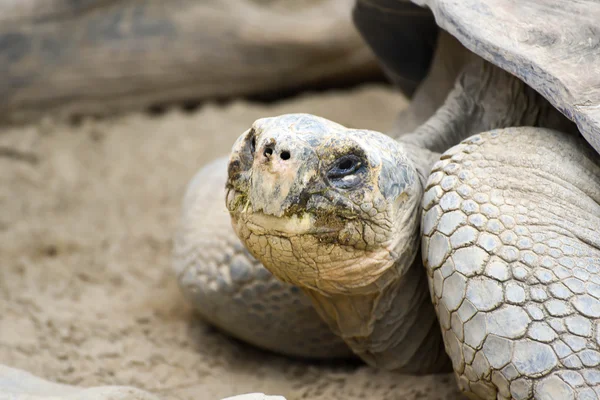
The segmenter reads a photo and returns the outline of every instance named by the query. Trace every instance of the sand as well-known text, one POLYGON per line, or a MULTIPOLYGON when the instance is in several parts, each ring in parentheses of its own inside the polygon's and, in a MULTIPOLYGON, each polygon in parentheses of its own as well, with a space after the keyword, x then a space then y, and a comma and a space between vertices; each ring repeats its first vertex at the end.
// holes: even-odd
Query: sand
POLYGON ((77 126, 46 120, 30 126, 0 129, 0 362, 54 381, 78 385, 134 385, 168 399, 215 399, 240 393, 259 392, 284 395, 289 399, 459 399, 451 375, 412 377, 377 370, 357 363, 320 363, 296 360, 262 351, 228 337, 200 320, 179 293, 170 264, 171 241, 186 183, 204 162, 227 153, 235 138, 259 117, 292 112, 313 112, 350 126, 383 130, 391 128, 395 116, 406 102, 387 88, 370 86, 347 92, 311 95, 271 105, 256 104, 240 101, 225 105, 208 104, 193 113, 172 111, 160 116, 137 114, 99 121, 86 120, 77 126))

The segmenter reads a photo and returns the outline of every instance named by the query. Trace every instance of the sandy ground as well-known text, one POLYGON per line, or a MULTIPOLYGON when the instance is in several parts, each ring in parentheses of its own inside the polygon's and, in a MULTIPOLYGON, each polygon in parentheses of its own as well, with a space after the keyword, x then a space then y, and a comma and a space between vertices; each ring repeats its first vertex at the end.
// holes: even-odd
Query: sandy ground
POLYGON ((458 399, 451 376, 409 377, 357 365, 318 363, 290 359, 258 350, 228 337, 198 319, 180 295, 170 267, 171 239, 186 183, 204 162, 227 153, 234 139, 258 117, 293 112, 312 112, 351 126, 387 130, 405 101, 385 88, 367 87, 352 92, 314 95, 269 106, 238 102, 224 106, 207 104, 193 114, 174 111, 158 117, 136 114, 105 121, 85 121, 78 127, 47 121, 29 126, 0 130, 0 362, 52 380, 84 386, 114 384, 139 386, 168 399, 216 399, 229 395, 255 391, 286 395, 290 399, 458 399))

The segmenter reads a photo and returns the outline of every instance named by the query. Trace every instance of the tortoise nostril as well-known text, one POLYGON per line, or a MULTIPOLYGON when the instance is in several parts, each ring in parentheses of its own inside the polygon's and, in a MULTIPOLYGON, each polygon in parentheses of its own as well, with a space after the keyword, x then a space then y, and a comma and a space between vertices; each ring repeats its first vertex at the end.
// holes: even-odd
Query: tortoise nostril
POLYGON ((284 160, 288 160, 291 156, 289 152, 290 151, 282 151, 280 155, 281 159, 284 160))

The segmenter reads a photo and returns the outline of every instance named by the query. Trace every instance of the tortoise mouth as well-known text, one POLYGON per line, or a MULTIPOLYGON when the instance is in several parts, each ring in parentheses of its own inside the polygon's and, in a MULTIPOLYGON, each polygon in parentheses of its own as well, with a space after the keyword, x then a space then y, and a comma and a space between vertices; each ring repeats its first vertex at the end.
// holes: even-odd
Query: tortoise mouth
POLYGON ((231 212, 233 229, 251 254, 279 279, 306 289, 335 293, 352 293, 372 290, 371 283, 393 266, 394 256, 387 243, 379 244, 369 248, 355 226, 330 226, 319 221, 319 216, 309 212, 291 215, 276 216, 253 210, 250 204, 240 207, 231 212))
POLYGON ((285 237, 289 237, 306 235, 327 236, 338 233, 342 226, 329 226, 323 223, 322 218, 310 211, 302 210, 296 213, 277 216, 260 211, 254 211, 253 207, 246 194, 234 189, 230 189, 227 196, 227 204, 231 216, 236 224, 244 224, 251 234, 260 235, 265 235, 285 237))
POLYGON ((237 189, 230 186, 228 189, 226 202, 230 215, 237 225, 244 224, 251 233, 259 235, 268 235, 284 237, 289 237, 307 235, 313 235, 329 242, 335 238, 345 228, 347 223, 358 218, 357 212, 353 207, 351 210, 334 206, 331 199, 320 198, 321 203, 314 206, 306 207, 306 205, 294 204, 277 214, 270 213, 261 208, 255 209, 247 191, 237 189))
POLYGON ((309 213, 305 213, 298 215, 296 214, 289 216, 278 217, 260 212, 243 213, 242 218, 248 229, 255 234, 267 234, 275 236, 292 237, 290 236, 312 235, 329 234, 338 232, 340 230, 332 227, 320 226, 316 224, 317 219, 314 214, 309 213))

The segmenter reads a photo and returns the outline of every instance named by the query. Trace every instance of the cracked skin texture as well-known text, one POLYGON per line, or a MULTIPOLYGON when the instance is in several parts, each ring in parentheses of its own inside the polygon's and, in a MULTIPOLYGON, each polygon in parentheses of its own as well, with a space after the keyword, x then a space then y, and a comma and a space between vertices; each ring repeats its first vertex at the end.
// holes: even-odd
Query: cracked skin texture
POLYGON ((396 185, 392 188, 387 181, 376 182, 380 174, 401 173, 413 184, 417 179, 414 169, 409 167, 408 160, 381 151, 387 146, 396 145, 392 138, 362 130, 350 131, 332 122, 318 119, 311 116, 292 115, 279 118, 257 120, 250 131, 236 143, 229 169, 231 186, 227 197, 228 209, 235 212, 234 223, 252 253, 273 269, 282 263, 294 266, 277 272, 289 276, 282 280, 290 282, 300 279, 303 285, 317 291, 347 293, 346 287, 358 288, 365 293, 388 272, 394 251, 403 252, 408 246, 395 235, 401 208, 416 209, 418 193, 411 197, 411 204, 407 204, 408 195, 398 196, 404 188, 396 185), (370 166, 357 171, 356 179, 363 181, 366 190, 355 190, 345 196, 346 189, 331 188, 321 171, 345 154, 354 154, 370 166), (249 146, 256 146, 256 153, 261 155, 247 160, 249 146), (274 154, 268 157, 262 155, 273 142, 274 154), (292 153, 290 160, 283 160, 278 154, 286 151, 292 153), (361 263, 365 256, 370 259, 368 271, 361 263), (377 150, 367 154, 362 149, 372 147, 377 150), (252 179, 247 179, 247 173, 252 173, 252 179), (382 159, 379 154, 390 157, 382 159), (279 128, 288 125, 286 130, 279 128))
MULTIPOLYGON (((570 122, 537 93, 515 77, 471 54, 466 61, 443 105, 424 124, 395 141, 377 132, 344 128, 339 124, 308 114, 295 114, 258 120, 234 145, 229 164, 226 201, 236 232, 251 254, 282 281, 296 285, 307 294, 321 318, 364 361, 379 368, 412 373, 433 373, 453 368, 461 390, 473 399, 522 399, 558 397, 584 399, 598 397, 598 273, 600 266, 598 251, 600 160, 570 122)), ((435 83, 435 69, 428 79, 435 83)))
POLYGON ((423 252, 432 294, 448 351, 461 388, 479 398, 518 399, 536 398, 595 399, 600 395, 600 180, 600 164, 597 154, 576 137, 537 128, 509 128, 476 135, 447 151, 432 168, 423 202, 423 252))
POLYGON ((407 303, 407 289, 418 298, 423 272, 409 243, 422 204, 422 252, 432 299, 441 327, 445 350, 451 359, 460 388, 473 399, 548 398, 559 393, 560 398, 597 398, 600 394, 600 274, 600 163, 597 155, 580 137, 543 128, 522 127, 494 130, 475 135, 444 153, 426 180, 419 150, 375 132, 350 130, 311 115, 288 115, 259 121, 237 141, 230 160, 227 202, 236 232, 252 254, 280 279, 300 286, 312 299, 317 311, 360 357, 374 366, 413 372, 430 372, 444 361, 437 347, 438 328, 422 332, 419 319, 427 315, 429 302, 407 303), (340 188, 329 179, 331 167, 347 153, 361 154, 362 177, 356 186, 340 188), (377 157, 390 157, 400 173, 389 175, 377 157), (284 185, 260 174, 280 174, 286 177, 284 185), (417 348, 421 362, 405 353, 405 347, 417 348), (388 196, 382 194, 395 182, 400 189, 388 196), (330 230, 324 230, 321 214, 327 215, 330 230), (367 239, 365 225, 377 233, 367 239), (314 152, 302 151, 309 141, 314 152), (299 154, 302 160, 285 164, 299 154), (407 310, 400 318, 396 308, 407 310), (283 152, 291 152, 291 158, 281 157, 283 152), (347 240, 346 231, 357 232, 347 240), (418 330, 421 341, 413 342, 418 330), (335 148, 328 145, 335 136, 335 148), (384 225, 388 230, 375 230, 384 225))

